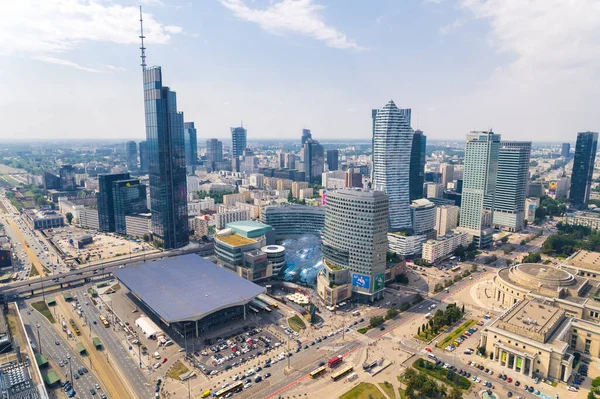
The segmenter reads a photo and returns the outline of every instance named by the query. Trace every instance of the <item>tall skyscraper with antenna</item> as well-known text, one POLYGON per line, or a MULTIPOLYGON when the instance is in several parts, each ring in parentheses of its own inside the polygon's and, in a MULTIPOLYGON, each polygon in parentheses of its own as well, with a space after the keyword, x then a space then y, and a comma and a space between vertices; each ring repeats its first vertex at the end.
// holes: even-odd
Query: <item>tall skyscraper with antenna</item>
POLYGON ((161 66, 155 66, 147 68, 144 41, 142 11, 140 6, 140 15, 141 63, 143 75, 144 101, 146 128, 146 136, 150 193, 150 207, 152 215, 152 226, 153 242, 165 249, 181 248, 189 243, 185 154, 183 112, 177 112, 176 93, 163 85, 161 66))

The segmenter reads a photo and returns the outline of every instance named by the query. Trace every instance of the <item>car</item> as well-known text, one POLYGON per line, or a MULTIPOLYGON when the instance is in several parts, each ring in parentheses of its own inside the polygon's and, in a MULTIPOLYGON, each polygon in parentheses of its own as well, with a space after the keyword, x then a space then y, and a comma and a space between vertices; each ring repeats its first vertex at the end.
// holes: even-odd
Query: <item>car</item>
POLYGON ((55 345, 60 345, 60 341, 56 340, 55 343, 55 345))
POLYGON ((79 379, 79 374, 74 374, 74 379, 79 379))
POLYGON ((520 386, 521 382, 520 384, 520 381, 516 380, 515 382, 515 386, 518 386, 516 387, 520 386))
POLYGON ((271 375, 271 373, 267 373, 269 372, 265 373, 263 378, 265 378, 265 379, 270 377, 271 375))
POLYGON ((513 395, 511 391, 508 391, 507 394, 507 395, 510 399, 513 395))
POLYGON ((233 392, 230 392, 226 394, 225 397, 225 398, 229 398, 233 396, 233 392))
POLYGON ((322 361, 318 363, 318 366, 321 367, 325 365, 326 363, 323 361, 322 361))
POLYGON ((96 391, 92 388, 91 387, 90 392, 92 395, 96 395, 96 391))
POLYGON ((88 373, 88 369, 85 367, 83 367, 82 370, 84 373, 88 373))
POLYGON ((512 378, 508 377, 506 381, 509 383, 511 383, 513 381, 512 378))
POLYGON ((163 364, 167 362, 168 359, 166 358, 167 357, 163 358, 162 362, 163 364))
POLYGON ((382 331, 385 330, 385 326, 380 326, 380 328, 378 328, 382 331))
POLYGON ((247 389, 251 387, 253 385, 251 384, 253 383, 249 382, 247 383, 242 387, 245 389, 247 389))
MULTIPOLYGON (((99 384, 95 384, 95 388, 98 390, 102 389, 101 388, 99 384)), ((158 382, 157 385, 160 385, 158 382)))
POLYGON ((569 391, 573 392, 577 392, 579 389, 577 387, 573 386, 569 386, 568 389, 569 391))

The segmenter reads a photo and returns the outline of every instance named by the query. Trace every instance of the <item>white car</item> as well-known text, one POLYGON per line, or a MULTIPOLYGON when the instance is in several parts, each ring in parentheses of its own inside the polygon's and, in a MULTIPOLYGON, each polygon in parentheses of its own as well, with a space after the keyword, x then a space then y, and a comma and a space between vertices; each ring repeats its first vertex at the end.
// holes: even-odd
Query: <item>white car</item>
POLYGON ((577 387, 573 386, 569 386, 568 389, 569 391, 573 392, 577 392, 579 389, 577 387))
POLYGON ((251 387, 252 385, 252 383, 247 383, 242 387, 245 389, 247 389, 251 387))

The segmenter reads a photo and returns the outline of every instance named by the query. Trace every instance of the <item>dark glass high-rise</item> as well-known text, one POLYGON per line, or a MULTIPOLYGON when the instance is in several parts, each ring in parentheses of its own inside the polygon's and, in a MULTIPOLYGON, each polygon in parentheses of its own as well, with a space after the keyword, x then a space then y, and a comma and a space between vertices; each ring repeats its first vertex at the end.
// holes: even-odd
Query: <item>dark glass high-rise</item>
POLYGON ((572 206, 578 209, 585 209, 587 206, 591 189, 591 185, 598 140, 598 132, 578 132, 573 163, 573 167, 571 179, 570 196, 570 202, 572 206))

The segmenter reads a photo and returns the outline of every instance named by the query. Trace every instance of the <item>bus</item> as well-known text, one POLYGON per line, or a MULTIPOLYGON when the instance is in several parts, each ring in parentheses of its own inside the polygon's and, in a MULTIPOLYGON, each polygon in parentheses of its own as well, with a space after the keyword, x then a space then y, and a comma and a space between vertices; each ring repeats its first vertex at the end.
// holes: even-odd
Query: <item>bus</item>
POLYGON ((251 311, 255 313, 259 313, 259 310, 258 310, 252 306, 249 306, 249 308, 251 311))
POLYGON ((451 269, 452 272, 456 272, 462 267, 458 265, 452 268, 451 269))
POLYGON ((332 358, 328 361, 328 364, 329 368, 332 368, 338 365, 343 361, 343 357, 340 355, 337 356, 332 358))
POLYGON ((110 325, 107 319, 102 315, 100 315, 99 318, 101 322, 104 326, 106 328, 108 328, 110 325))
POLYGON ((263 294, 259 294, 257 297, 258 299, 262 301, 268 305, 273 308, 278 308, 278 304, 277 301, 271 298, 267 295, 263 294))
POLYGON ((309 374, 311 379, 314 379, 327 372, 327 367, 325 366, 321 366, 313 371, 309 374))
POLYGON ((213 396, 219 398, 224 396, 231 392, 234 392, 242 388, 244 383, 242 381, 238 381, 229 386, 218 391, 213 394, 213 396))
POLYGON ((353 371, 353 367, 351 366, 346 366, 338 372, 331 376, 332 381, 336 381, 342 378, 346 375, 353 371))

